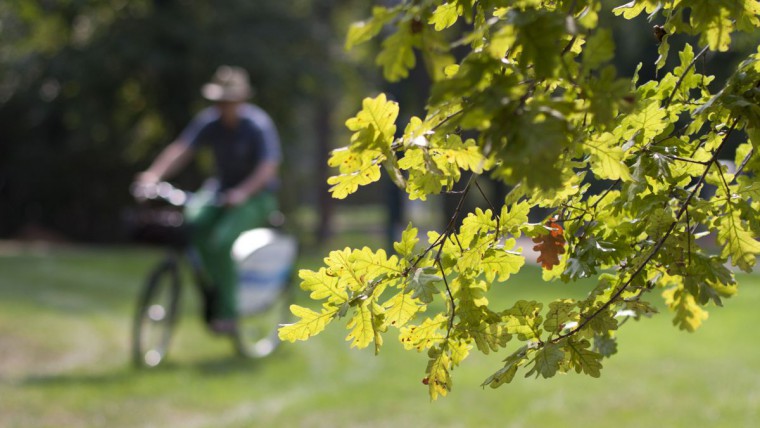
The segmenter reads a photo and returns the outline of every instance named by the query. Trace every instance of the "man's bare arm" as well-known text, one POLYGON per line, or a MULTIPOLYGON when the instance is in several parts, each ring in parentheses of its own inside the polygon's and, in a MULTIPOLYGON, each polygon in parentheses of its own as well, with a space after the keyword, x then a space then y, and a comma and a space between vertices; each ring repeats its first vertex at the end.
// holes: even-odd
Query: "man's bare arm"
POLYGON ((145 182, 156 182, 172 176, 184 167, 192 157, 193 149, 183 142, 179 141, 175 141, 165 148, 156 158, 150 167, 138 176, 138 180, 145 182))
POLYGON ((276 177, 279 167, 279 162, 275 161, 264 161, 244 180, 240 184, 233 188, 228 190, 225 194, 225 203, 231 205, 237 205, 243 202, 253 195, 260 191, 276 177))

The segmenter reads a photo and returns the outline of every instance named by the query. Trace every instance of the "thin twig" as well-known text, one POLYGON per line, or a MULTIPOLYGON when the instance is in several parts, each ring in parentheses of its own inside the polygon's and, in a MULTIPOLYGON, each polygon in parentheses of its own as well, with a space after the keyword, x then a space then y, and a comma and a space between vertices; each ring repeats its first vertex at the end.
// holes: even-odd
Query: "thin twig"
POLYGON ((472 183, 477 183, 474 175, 470 177, 464 193, 461 196, 455 211, 451 217, 444 232, 438 240, 436 240, 438 247, 438 251, 435 257, 435 262, 438 266, 445 286, 451 307, 451 313, 448 321, 447 340, 453 328, 454 320, 456 313, 456 304, 447 279, 444 267, 441 260, 441 256, 446 240, 453 236, 457 243, 461 251, 465 251, 454 232, 454 226, 459 217, 459 215, 472 183))
POLYGON ((437 247, 438 249, 434 261, 440 271, 442 279, 444 283, 451 307, 451 313, 448 321, 447 340, 453 328, 455 315, 456 315, 456 306, 454 298, 449 285, 441 259, 441 256, 446 240, 453 235, 461 249, 463 249, 455 234, 453 234, 455 225, 470 189, 473 182, 476 182, 474 174, 470 178, 450 219, 443 233, 420 255, 417 258, 407 271, 407 272, 418 265, 430 251, 437 247))
POLYGON ((684 162, 691 163, 699 164, 705 166, 709 165, 707 161, 699 161, 692 159, 684 158, 672 155, 663 155, 666 157, 670 159, 684 162))
POLYGON ((713 163, 716 167, 719 173, 721 179, 725 188, 727 196, 730 198, 731 191, 730 190, 729 185, 723 173, 722 168, 720 164, 717 159, 716 157, 713 163))
POLYGON ((500 234, 500 222, 499 213, 490 200, 486 195, 476 179, 474 182, 479 192, 491 209, 496 220, 496 225, 495 242, 498 242, 500 234))
POLYGON ((745 156, 740 165, 737 169, 732 180, 732 182, 737 178, 744 169, 753 155, 754 153, 754 147, 752 147, 748 153, 745 156))
POLYGON ((459 217, 460 212, 463 206, 464 201, 468 194, 475 176, 471 176, 464 190, 462 191, 460 199, 456 208, 442 234, 421 254, 417 258, 410 267, 411 269, 417 266, 427 255, 434 248, 440 245, 442 246, 445 241, 448 237, 456 221, 459 217))
POLYGON ((494 206, 490 200, 485 193, 477 180, 474 180, 474 183, 480 194, 492 210, 495 214, 496 210, 494 206))
POLYGON ((608 193, 612 191, 615 187, 619 185, 622 181, 621 179, 618 179, 610 185, 601 195, 597 201, 588 208, 591 210, 595 210, 599 203, 605 198, 608 193))
POLYGON ((663 105, 664 108, 667 108, 672 101, 680 85, 696 62, 701 56, 705 54, 709 47, 709 45, 707 45, 695 56, 683 72, 676 83, 676 84, 671 93, 663 105))
MULTIPOLYGON (((688 262, 688 266, 691 266, 691 253, 692 255, 691 246, 691 231, 687 237, 687 248, 688 262)), ((689 211, 688 212, 688 208, 685 213, 686 218, 687 230, 691 230, 689 211)))
POLYGON ((449 300, 451 307, 451 313, 448 322, 448 326, 446 339, 448 339, 453 328, 454 324, 454 320, 456 313, 456 306, 453 294, 447 280, 442 263, 440 257, 440 252, 438 257, 436 257, 436 261, 440 270, 449 300))

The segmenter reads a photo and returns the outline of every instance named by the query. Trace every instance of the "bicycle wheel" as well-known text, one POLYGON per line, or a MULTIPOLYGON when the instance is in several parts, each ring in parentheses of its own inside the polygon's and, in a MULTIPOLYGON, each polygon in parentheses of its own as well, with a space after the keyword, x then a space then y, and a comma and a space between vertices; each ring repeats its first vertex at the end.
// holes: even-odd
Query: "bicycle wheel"
POLYGON ((134 321, 133 342, 133 361, 139 367, 155 367, 165 359, 169 346, 178 311, 180 288, 177 260, 169 259, 160 264, 151 274, 139 299, 136 316, 134 321))
POLYGON ((249 358, 262 358, 272 353, 280 343, 277 332, 279 325, 288 321, 290 315, 289 306, 292 294, 291 287, 293 269, 298 251, 298 246, 295 238, 272 229, 260 228, 244 232, 233 245, 232 254, 237 265, 239 277, 238 292, 238 323, 235 337, 238 353, 249 358))
POLYGON ((277 297, 271 302, 254 313, 251 313, 238 317, 237 329, 234 338, 237 351, 241 356, 254 359, 266 357, 276 350, 280 343, 278 331, 280 325, 288 322, 291 314, 289 308, 291 301, 290 286, 285 286, 277 297))

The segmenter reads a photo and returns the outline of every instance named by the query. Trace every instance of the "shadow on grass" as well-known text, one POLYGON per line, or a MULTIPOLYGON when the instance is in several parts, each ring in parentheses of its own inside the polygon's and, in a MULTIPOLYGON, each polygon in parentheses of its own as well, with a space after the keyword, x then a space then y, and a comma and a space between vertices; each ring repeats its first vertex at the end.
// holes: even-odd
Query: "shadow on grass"
POLYGON ((137 380, 183 376, 193 374, 199 378, 209 378, 239 375, 253 376, 266 370, 275 364, 280 365, 294 357, 294 353, 290 350, 280 348, 266 358, 258 359, 248 358, 233 354, 212 357, 189 361, 175 361, 169 360, 154 368, 139 368, 132 365, 117 367, 112 370, 93 373, 76 372, 27 376, 19 381, 19 385, 31 387, 103 386, 120 385, 137 380))
POLYGON ((130 370, 120 369, 116 371, 91 374, 79 374, 69 373, 45 375, 33 375, 25 378, 19 383, 23 386, 42 387, 52 387, 81 385, 102 386, 117 384, 121 384, 130 379, 134 378, 136 371, 130 370))

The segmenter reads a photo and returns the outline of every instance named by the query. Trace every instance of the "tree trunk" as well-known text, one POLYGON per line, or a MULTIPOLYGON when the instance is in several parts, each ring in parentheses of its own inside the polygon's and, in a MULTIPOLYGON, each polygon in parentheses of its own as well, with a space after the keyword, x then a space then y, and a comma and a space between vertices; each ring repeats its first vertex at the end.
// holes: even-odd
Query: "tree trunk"
POLYGON ((332 133, 331 118, 332 105, 327 96, 322 95, 317 101, 316 106, 315 124, 317 148, 317 175, 318 209, 319 219, 317 233, 317 237, 318 243, 323 243, 332 233, 332 219, 334 202, 329 193, 329 187, 326 181, 329 175, 329 171, 327 163, 330 150, 330 142, 332 133))

